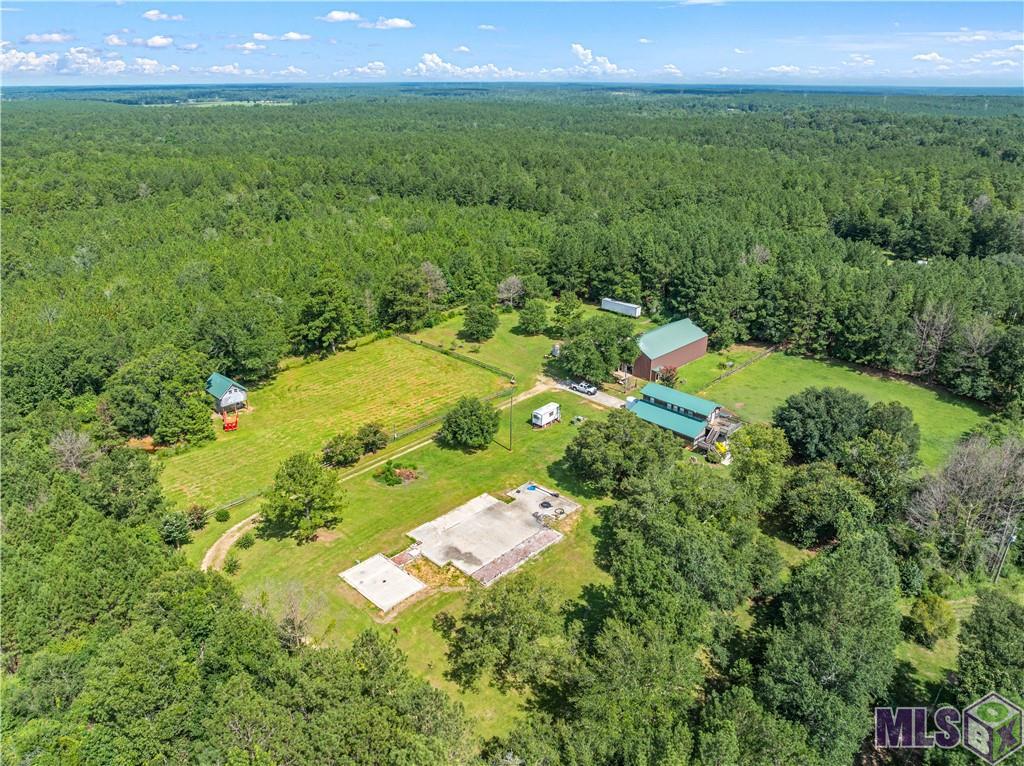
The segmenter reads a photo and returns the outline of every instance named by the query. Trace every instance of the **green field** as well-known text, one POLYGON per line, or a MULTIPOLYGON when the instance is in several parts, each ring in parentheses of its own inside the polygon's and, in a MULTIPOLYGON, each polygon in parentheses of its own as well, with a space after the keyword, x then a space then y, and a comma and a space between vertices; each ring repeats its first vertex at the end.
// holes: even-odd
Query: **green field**
MULTIPOLYGON (((555 340, 545 335, 531 336, 520 334, 514 329, 518 323, 518 311, 499 312, 499 326, 493 338, 479 344, 462 340, 457 336, 463 327, 464 316, 460 313, 432 327, 418 332, 416 337, 451 350, 464 354, 513 373, 521 390, 527 389, 535 383, 544 366, 555 340)), ((637 333, 650 329, 653 325, 648 318, 641 318, 634 321, 637 333)), ((585 304, 582 308, 582 316, 589 317, 602 313, 595 305, 585 304)), ((554 301, 549 306, 549 318, 553 316, 554 301)))
POLYGON ((679 390, 694 394, 698 394, 705 390, 717 378, 732 369, 728 366, 731 362, 734 369, 764 351, 766 347, 738 344, 726 349, 715 352, 709 352, 704 356, 679 368, 676 386, 679 390))
POLYGON ((585 503, 573 530, 563 540, 523 566, 554 586, 566 600, 578 596, 584 585, 606 578, 593 562, 595 509, 552 464, 557 462, 577 428, 568 423, 573 416, 604 417, 604 412, 578 396, 564 393, 546 393, 514 405, 513 452, 508 452, 508 422, 506 417, 495 442, 482 452, 469 454, 431 444, 407 454, 402 460, 414 463, 422 476, 406 486, 386 487, 366 473, 343 483, 347 503, 341 523, 323 540, 298 546, 292 539, 259 539, 251 549, 238 551, 242 570, 234 577, 244 595, 254 600, 266 592, 272 612, 280 607, 282 594, 294 587, 323 603, 315 633, 325 633, 327 643, 346 645, 359 632, 369 627, 396 632, 399 643, 408 654, 411 667, 438 685, 453 691, 467 706, 483 736, 509 730, 519 701, 514 697, 504 697, 488 687, 463 696, 442 678, 445 645, 430 627, 434 615, 443 609, 458 610, 463 603, 464 591, 436 593, 409 606, 383 628, 374 619, 379 612, 338 577, 340 572, 378 552, 395 554, 412 542, 404 533, 483 492, 497 494, 532 479, 561 490, 585 503), (528 421, 533 408, 549 401, 559 401, 563 410, 563 422, 542 430, 532 430, 528 421))
POLYGON ((897 400, 911 409, 921 430, 920 458, 926 468, 935 468, 941 465, 959 439, 987 416, 987 410, 982 406, 940 390, 861 370, 853 366, 775 353, 715 384, 705 391, 705 395, 747 420, 770 421, 775 408, 789 396, 808 387, 840 386, 863 395, 871 402, 897 400))
POLYGON ((387 338, 338 353, 327 359, 300 363, 282 371, 272 383, 249 393, 252 411, 241 415, 238 431, 225 433, 218 428, 216 441, 162 458, 162 483, 169 498, 175 503, 196 502, 214 506, 268 487, 279 464, 294 452, 317 450, 330 436, 374 420, 382 422, 389 431, 400 430, 440 413, 461 394, 485 395, 499 390, 506 383, 490 372, 395 338, 387 338))

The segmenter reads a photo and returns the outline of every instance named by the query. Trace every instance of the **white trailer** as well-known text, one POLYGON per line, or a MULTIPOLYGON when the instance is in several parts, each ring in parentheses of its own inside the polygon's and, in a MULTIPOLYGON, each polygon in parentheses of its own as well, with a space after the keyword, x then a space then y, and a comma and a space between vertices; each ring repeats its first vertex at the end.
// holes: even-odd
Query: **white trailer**
POLYGON ((561 420, 560 407, 558 403, 551 402, 533 411, 531 421, 533 426, 542 428, 561 420))
POLYGON ((629 303, 608 298, 601 298, 600 309, 609 311, 634 318, 640 318, 642 309, 640 305, 629 303))

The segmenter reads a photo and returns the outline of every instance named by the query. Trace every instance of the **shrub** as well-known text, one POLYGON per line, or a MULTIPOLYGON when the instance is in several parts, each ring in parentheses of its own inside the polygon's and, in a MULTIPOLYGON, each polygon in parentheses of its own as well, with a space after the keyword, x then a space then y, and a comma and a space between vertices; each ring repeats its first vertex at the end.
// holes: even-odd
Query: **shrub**
POLYGON ((236 553, 230 550, 225 559, 223 570, 227 575, 233 575, 237 574, 241 567, 239 559, 236 553))
POLYGON ((475 302, 467 308, 461 336, 469 341, 476 342, 485 341, 493 336, 498 326, 499 322, 497 314, 489 304, 482 302, 475 302))
POLYGON ((217 522, 225 522, 229 519, 230 515, 228 509, 222 508, 214 512, 214 517, 217 522))
POLYGON ((184 514, 188 525, 190 529, 195 531, 203 529, 206 526, 209 514, 208 509, 204 506, 197 504, 191 504, 186 510, 184 514))
POLYGON ((161 520, 159 528, 159 533, 161 538, 164 542, 177 548, 184 544, 188 543, 190 539, 189 528, 185 515, 181 513, 171 513, 165 515, 161 520))
POLYGON ((862 433, 863 425, 867 417, 869 406, 865 398, 846 389, 837 387, 820 389, 811 387, 791 396, 774 411, 774 424, 783 430, 796 456, 803 461, 830 460, 834 462, 838 459, 845 444, 862 433))
POLYGON ((452 446, 473 449, 480 449, 486 447, 498 432, 500 414, 489 404, 473 397, 462 397, 446 415, 439 433, 442 441, 452 446))
POLYGON ((374 473, 374 478, 387 486, 396 486, 416 479, 416 465, 411 463, 401 463, 388 460, 378 471, 374 473))
POLYGON ((359 427, 356 436, 360 443, 364 453, 374 453, 386 447, 389 442, 389 439, 384 429, 383 425, 378 422, 366 423, 359 427))
POLYGON ((952 636, 956 629, 956 619, 952 609, 946 600, 931 591, 925 591, 915 599, 906 622, 908 635, 915 641, 928 648, 932 648, 939 639, 952 636))
POLYGON ((543 332, 547 326, 548 322, 548 316, 546 303, 541 299, 534 298, 526 301, 524 308, 520 311, 519 318, 518 327, 521 332, 528 335, 537 335, 543 332))
POLYGON ((333 467, 343 467, 355 464, 363 454, 363 447, 357 435, 349 433, 339 433, 330 439, 323 448, 322 457, 324 464, 333 467))
POLYGON ((255 543, 255 535, 251 532, 247 532, 238 539, 237 543, 238 547, 244 550, 252 547, 255 543))

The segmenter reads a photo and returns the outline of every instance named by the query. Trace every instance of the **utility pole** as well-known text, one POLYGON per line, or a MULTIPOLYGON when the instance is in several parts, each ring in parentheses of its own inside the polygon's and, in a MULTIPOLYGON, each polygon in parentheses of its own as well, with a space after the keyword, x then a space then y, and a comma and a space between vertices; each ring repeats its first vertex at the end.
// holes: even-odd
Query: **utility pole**
POLYGON ((513 440, 512 430, 513 428, 513 415, 512 413, 514 401, 515 388, 514 384, 510 391, 509 416, 509 451, 512 452, 513 440))

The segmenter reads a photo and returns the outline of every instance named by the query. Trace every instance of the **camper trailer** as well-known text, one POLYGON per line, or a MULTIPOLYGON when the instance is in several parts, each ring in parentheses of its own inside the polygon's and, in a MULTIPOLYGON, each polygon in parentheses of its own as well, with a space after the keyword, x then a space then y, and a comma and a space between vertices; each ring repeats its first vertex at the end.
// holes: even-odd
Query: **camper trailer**
POLYGON ((533 411, 531 422, 534 427, 543 428, 555 422, 560 421, 560 405, 553 402, 545 405, 533 411))

